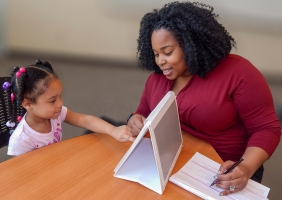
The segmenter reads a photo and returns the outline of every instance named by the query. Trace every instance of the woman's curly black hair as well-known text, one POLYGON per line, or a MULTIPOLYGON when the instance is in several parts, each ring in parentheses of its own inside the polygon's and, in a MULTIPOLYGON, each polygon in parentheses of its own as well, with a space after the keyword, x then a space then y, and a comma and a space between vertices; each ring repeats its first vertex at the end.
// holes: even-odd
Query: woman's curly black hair
POLYGON ((137 60, 141 68, 146 70, 155 71, 155 73, 162 73, 162 72, 156 63, 153 51, 152 52, 151 38, 153 31, 163 29, 169 31, 177 40, 185 55, 185 61, 188 69, 191 74, 196 74, 201 77, 204 78, 207 73, 217 66, 218 63, 230 53, 232 47, 236 47, 236 42, 230 35, 222 25, 218 23, 216 19, 219 16, 213 12, 213 7, 197 2, 173 2, 165 5, 159 10, 155 10, 146 14, 141 21, 138 41, 137 54, 137 60))

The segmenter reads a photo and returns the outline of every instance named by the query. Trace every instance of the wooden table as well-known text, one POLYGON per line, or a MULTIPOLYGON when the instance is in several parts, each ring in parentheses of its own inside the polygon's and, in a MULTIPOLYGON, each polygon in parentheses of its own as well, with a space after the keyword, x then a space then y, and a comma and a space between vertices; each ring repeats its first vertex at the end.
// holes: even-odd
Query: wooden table
MULTIPOLYGON (((121 143, 116 141, 108 135, 95 133, 81 136, 70 139, 38 149, 0 163, 0 200, 33 199, 60 199, 64 200, 79 199, 119 199, 123 200, 128 199, 150 199, 154 200, 163 199, 201 199, 169 181, 163 194, 161 195, 137 183, 113 177, 113 170, 130 146, 131 142, 121 143)), ((172 173, 176 173, 197 151, 206 156, 222 164, 222 161, 211 145, 192 136, 183 132, 183 148, 172 173)))

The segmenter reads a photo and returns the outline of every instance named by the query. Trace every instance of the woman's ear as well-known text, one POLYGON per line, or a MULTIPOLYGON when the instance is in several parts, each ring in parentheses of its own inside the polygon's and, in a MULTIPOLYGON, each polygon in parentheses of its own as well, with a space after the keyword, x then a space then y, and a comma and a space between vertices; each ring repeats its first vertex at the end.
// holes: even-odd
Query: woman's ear
POLYGON ((30 107, 31 109, 31 104, 29 100, 25 98, 24 99, 22 103, 22 105, 27 111, 30 107))

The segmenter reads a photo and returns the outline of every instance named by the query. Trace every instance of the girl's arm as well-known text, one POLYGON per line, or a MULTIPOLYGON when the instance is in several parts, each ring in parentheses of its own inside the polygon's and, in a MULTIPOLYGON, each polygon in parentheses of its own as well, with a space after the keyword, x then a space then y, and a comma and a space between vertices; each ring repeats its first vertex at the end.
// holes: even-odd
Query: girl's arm
POLYGON ((104 133, 109 135, 121 142, 132 141, 134 141, 134 138, 133 138, 129 127, 124 125, 125 126, 122 126, 116 127, 101 119, 97 117, 89 115, 82 114, 74 112, 69 109, 67 111, 66 117, 64 121, 69 124, 80 127, 99 133, 104 133))

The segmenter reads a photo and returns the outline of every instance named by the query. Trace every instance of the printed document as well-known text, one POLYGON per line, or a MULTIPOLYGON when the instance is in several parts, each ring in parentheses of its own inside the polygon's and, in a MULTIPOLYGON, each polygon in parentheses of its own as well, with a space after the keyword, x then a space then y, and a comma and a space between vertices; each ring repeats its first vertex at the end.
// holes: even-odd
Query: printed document
POLYGON ((266 200, 269 192, 270 188, 267 187, 250 179, 246 187, 242 190, 238 192, 233 193, 227 196, 219 196, 219 193, 224 189, 219 188, 214 185, 210 187, 211 183, 214 181, 214 177, 217 173, 220 166, 220 164, 216 162, 197 152, 196 152, 194 156, 176 173, 170 177, 170 181, 185 189, 198 196, 204 199, 212 200, 216 200, 220 199, 225 200, 266 200))

